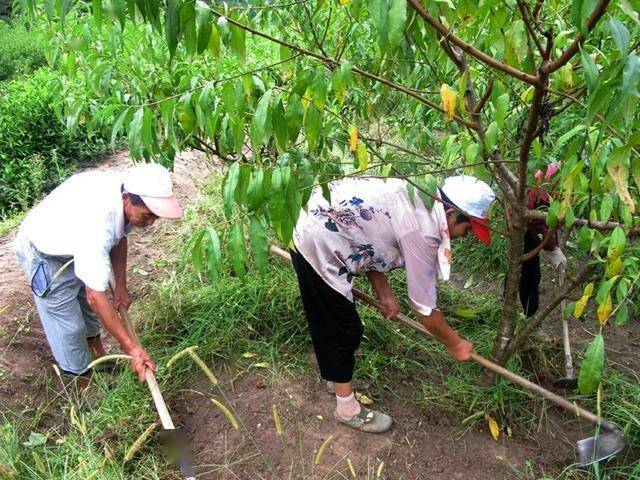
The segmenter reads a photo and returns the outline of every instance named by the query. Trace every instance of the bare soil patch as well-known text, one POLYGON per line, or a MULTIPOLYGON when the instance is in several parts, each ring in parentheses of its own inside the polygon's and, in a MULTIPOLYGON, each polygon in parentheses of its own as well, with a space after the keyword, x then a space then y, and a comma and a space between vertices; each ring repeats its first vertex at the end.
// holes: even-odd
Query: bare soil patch
POLYGON ((461 419, 435 411, 425 411, 404 400, 402 393, 396 396, 386 391, 373 407, 391 414, 394 420, 393 431, 383 435, 365 434, 339 424, 333 418, 334 398, 325 391, 324 384, 311 375, 297 380, 281 380, 266 386, 254 370, 232 383, 223 380, 219 391, 204 379, 192 390, 186 391, 182 401, 176 404, 175 409, 189 438, 194 462, 202 479, 306 478, 313 479, 352 478, 347 459, 351 462, 358 478, 415 479, 466 479, 489 480, 517 478, 517 472, 524 472, 526 460, 532 463, 537 474, 554 472, 573 461, 573 441, 560 431, 539 433, 538 438, 519 438, 503 435, 495 442, 484 423, 480 423, 469 429, 460 426, 461 419), (232 409, 239 423, 239 429, 234 429, 225 415, 209 399, 215 398, 232 409), (277 434, 273 410, 274 404, 282 425, 282 435, 277 434), (314 462, 323 442, 332 436, 318 464, 314 462), (377 476, 380 467, 382 474, 377 476))

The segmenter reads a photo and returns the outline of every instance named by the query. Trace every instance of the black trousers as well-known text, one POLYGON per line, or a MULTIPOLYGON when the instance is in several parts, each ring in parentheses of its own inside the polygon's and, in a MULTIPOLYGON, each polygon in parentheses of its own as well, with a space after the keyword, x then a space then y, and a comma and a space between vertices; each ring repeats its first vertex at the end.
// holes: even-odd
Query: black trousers
MULTIPOLYGON (((532 258, 522 263, 522 269, 519 287, 519 294, 521 303, 526 317, 531 317, 538 311, 539 305, 539 287, 541 279, 540 260, 538 254, 532 258)), ((524 244, 524 253, 528 252, 536 248, 540 243, 527 231, 525 235, 524 244)))
POLYGON ((354 304, 327 284, 300 253, 291 251, 292 262, 297 275, 299 287, 316 356, 322 377, 326 380, 341 383, 345 383, 352 380, 355 363, 355 352, 359 346, 363 335, 363 326, 354 304))

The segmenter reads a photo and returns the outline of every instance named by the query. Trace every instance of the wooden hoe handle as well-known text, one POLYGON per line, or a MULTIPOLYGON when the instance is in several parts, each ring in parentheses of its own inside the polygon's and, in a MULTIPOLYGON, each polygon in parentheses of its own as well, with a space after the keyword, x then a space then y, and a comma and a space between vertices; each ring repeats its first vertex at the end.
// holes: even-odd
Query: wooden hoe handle
MULTIPOLYGON (((547 390, 539 385, 532 382, 483 357, 474 352, 471 355, 471 359, 478 363, 489 370, 554 403, 569 412, 586 419, 609 430, 615 430, 615 427, 606 420, 578 406, 575 402, 571 402, 564 398, 547 390)), ((424 325, 413 320, 401 313, 400 313, 393 318, 426 335, 433 338, 433 336, 424 325)), ((354 287, 352 290, 354 296, 375 307, 379 307, 380 303, 372 297, 354 287)), ((270 252, 290 261, 291 259, 290 254, 286 251, 279 247, 271 245, 270 252)))
MULTIPOLYGON (((147 368, 145 371, 145 375, 146 383, 152 396, 156 410, 160 418, 163 429, 171 430, 175 429, 175 427, 165 402, 158 385, 154 373, 151 369, 147 368)), ((128 311, 121 305, 118 308, 118 312, 124 327, 131 338, 138 342, 139 340, 136 332, 132 325, 128 311)), ((114 288, 113 284, 109 285, 113 293, 114 288)))

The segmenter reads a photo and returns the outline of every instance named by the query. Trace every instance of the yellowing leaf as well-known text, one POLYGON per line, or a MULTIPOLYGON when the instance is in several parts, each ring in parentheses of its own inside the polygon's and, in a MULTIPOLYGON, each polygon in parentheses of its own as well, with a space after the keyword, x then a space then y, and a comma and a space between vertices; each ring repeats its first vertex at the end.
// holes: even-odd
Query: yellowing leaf
POLYGON ((457 95, 456 91, 454 90, 446 84, 442 84, 440 92, 440 97, 441 95, 443 109, 445 110, 445 116, 447 120, 452 120, 455 114, 457 95))
POLYGON ((635 205, 631 197, 628 186, 629 170, 629 159, 630 149, 629 145, 624 147, 620 147, 613 150, 607 162, 607 170, 615 186, 616 192, 632 214, 635 213, 635 205))
POLYGON ((594 283, 589 283, 585 288, 582 297, 576 302, 574 310, 574 318, 580 318, 584 310, 589 299, 592 294, 594 289, 594 283))
POLYGON ((343 5, 345 5, 349 3, 349 0, 340 0, 340 4, 343 5))
POLYGON ((610 293, 601 305, 598 306, 597 311, 597 318, 600 324, 603 325, 605 324, 611 313, 612 309, 612 298, 610 293))
POLYGON ((360 403, 364 405, 370 405, 374 403, 372 399, 367 396, 366 395, 356 391, 355 396, 356 400, 360 403))
POLYGON ((622 257, 617 257, 612 261, 608 262, 606 269, 606 276, 609 278, 615 277, 621 273, 623 268, 622 257))
POLYGON ((350 150, 355 153, 358 146, 358 129, 355 125, 350 125, 348 130, 349 132, 349 140, 350 150))
POLYGON ((253 367, 258 368, 269 368, 269 363, 263 362, 259 362, 261 363, 256 363, 252 365, 253 367))
POLYGON ((500 434, 500 429, 496 421, 490 416, 486 416, 486 419, 492 436, 496 442, 499 438, 500 434))
POLYGON ((254 352, 246 352, 241 356, 244 358, 253 358, 257 356, 258 354, 254 352))
POLYGON ((357 146, 356 156, 358 163, 358 170, 364 170, 368 168, 369 162, 369 154, 366 147, 365 143, 360 142, 357 146))

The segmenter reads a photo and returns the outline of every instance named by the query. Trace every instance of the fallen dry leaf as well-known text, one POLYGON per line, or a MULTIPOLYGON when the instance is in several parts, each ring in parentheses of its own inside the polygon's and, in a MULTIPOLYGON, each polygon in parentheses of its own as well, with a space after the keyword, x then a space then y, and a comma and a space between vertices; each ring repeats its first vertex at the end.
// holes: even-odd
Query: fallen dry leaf
POLYGON ((370 405, 374 403, 374 401, 366 395, 358 392, 356 392, 355 395, 356 400, 360 403, 364 405, 370 405))

